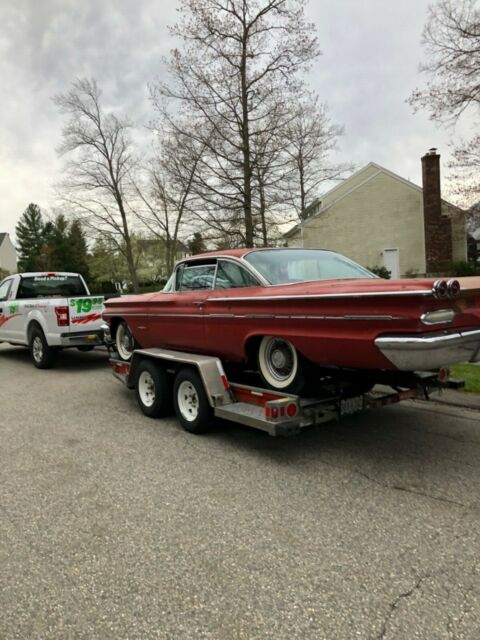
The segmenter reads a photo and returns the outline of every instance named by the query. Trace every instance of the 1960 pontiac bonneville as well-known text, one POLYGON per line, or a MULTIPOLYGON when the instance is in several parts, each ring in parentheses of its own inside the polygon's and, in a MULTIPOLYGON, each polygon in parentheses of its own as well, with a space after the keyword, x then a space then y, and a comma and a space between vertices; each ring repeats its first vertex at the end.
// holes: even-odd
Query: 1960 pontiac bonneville
POLYGON ((257 369, 266 385, 272 388, 297 393, 304 387, 306 379, 323 372, 344 372, 377 381, 386 373, 434 370, 462 361, 478 361, 480 357, 480 278, 383 280, 347 258, 331 251, 303 249, 239 249, 197 255, 179 262, 163 292, 107 299, 103 316, 108 323, 120 357, 128 361, 135 347, 162 347, 217 356, 227 362, 240 363, 257 369))

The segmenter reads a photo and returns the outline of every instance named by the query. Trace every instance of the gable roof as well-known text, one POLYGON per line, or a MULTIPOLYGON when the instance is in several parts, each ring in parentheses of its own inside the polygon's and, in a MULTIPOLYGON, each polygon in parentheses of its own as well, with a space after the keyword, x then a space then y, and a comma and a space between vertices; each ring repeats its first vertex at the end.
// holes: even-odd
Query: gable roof
MULTIPOLYGON (((318 204, 320 205, 320 210, 296 225, 283 235, 288 238, 292 236, 312 219, 315 218, 346 197, 375 178, 382 173, 418 192, 423 194, 423 189, 419 186, 395 173, 381 166, 374 162, 369 162, 368 164, 353 173, 343 181, 316 199, 307 207, 307 211, 318 204), (345 191, 345 187, 349 182, 353 182, 353 186, 345 191), (365 174, 365 179, 357 182, 356 179, 361 178, 361 174, 365 174), (321 206, 325 201, 327 201, 327 205, 321 206), (338 194, 338 198, 334 196, 338 194)), ((448 215, 452 214, 465 213, 460 208, 442 199, 442 210, 444 205, 448 215)))

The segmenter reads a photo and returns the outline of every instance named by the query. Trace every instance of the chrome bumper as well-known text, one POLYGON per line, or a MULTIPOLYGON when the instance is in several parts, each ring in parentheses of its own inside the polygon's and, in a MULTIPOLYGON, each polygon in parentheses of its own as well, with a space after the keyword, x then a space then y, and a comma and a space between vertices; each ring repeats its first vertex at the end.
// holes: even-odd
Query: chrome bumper
POLYGON ((376 338, 375 344, 386 358, 398 369, 404 371, 429 370, 436 369, 460 362, 475 362, 480 361, 480 329, 478 330, 458 331, 441 335, 430 336, 426 334, 415 336, 387 336, 376 338))
POLYGON ((61 334, 60 338, 61 342, 60 343, 62 347, 79 346, 102 346, 106 344, 106 341, 109 335, 109 328, 107 324, 102 324, 99 329, 96 329, 92 331, 79 331, 61 334))

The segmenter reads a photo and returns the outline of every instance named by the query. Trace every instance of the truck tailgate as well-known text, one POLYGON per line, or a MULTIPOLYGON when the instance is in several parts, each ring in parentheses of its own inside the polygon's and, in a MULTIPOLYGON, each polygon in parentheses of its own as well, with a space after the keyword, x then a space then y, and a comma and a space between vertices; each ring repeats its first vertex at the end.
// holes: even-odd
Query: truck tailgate
POLYGON ((82 297, 68 298, 69 316, 69 325, 68 329, 70 332, 95 330, 99 329, 102 323, 102 314, 104 307, 104 298, 101 296, 84 296, 82 297))

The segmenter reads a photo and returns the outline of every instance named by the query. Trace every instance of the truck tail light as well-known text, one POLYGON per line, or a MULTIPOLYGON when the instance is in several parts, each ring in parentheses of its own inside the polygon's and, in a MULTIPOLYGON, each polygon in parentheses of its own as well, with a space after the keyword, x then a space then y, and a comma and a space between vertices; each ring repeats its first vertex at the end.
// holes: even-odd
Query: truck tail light
POLYGON ((69 326, 69 306, 59 306, 54 308, 57 322, 57 326, 62 327, 69 326))

